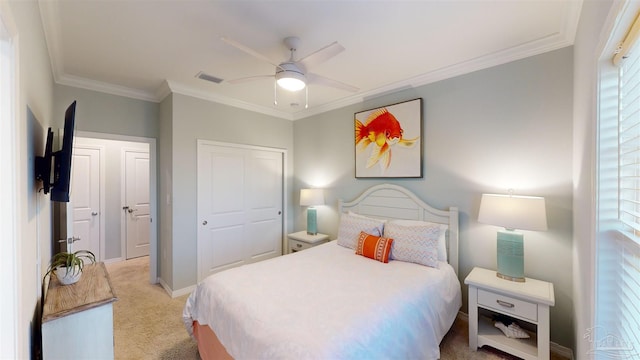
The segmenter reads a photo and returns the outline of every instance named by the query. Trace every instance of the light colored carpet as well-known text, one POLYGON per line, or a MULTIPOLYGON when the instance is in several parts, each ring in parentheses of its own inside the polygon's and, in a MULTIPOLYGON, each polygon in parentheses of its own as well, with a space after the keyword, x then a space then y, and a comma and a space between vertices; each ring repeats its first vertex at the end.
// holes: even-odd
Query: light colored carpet
POLYGON ((199 359, 196 343, 189 337, 182 322, 182 310, 188 295, 172 299, 161 286, 149 284, 149 262, 148 257, 144 257, 106 265, 110 277, 118 299, 114 304, 114 329, 115 359, 119 360, 132 359, 199 359))
MULTIPOLYGON (((114 336, 116 360, 132 359, 166 359, 195 360, 199 359, 196 343, 189 337, 182 322, 182 309, 188 295, 171 299, 161 286, 149 284, 149 265, 148 256, 106 265, 118 299, 114 304, 114 336)), ((446 360, 516 360, 517 358, 493 349, 485 347, 475 352, 468 350, 468 323, 459 317, 441 343, 441 359, 446 360)), ((552 355, 553 360, 563 359, 552 355)))

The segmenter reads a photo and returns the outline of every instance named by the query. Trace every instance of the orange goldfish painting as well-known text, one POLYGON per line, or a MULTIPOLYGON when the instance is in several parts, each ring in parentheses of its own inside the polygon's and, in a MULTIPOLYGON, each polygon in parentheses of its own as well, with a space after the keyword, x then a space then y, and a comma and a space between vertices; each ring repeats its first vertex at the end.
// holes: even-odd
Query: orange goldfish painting
POLYGON ((359 153, 371 146, 372 150, 366 162, 366 168, 372 168, 377 162, 383 174, 388 169, 391 164, 392 158, 392 152, 391 148, 396 145, 407 148, 413 147, 418 140, 420 136, 410 139, 404 139, 403 128, 397 118, 386 108, 381 108, 371 112, 364 124, 359 120, 355 119, 355 144, 359 153))

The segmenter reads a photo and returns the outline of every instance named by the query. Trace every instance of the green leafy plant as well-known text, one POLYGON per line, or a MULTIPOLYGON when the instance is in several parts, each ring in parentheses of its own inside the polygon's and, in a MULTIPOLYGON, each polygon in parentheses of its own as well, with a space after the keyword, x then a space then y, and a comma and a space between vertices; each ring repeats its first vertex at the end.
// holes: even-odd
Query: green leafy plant
POLYGON ((67 270, 67 272, 71 271, 71 273, 74 277, 78 272, 82 272, 86 260, 91 263, 95 263, 95 255, 91 251, 85 250, 80 250, 72 253, 66 252, 61 252, 54 255, 51 260, 47 271, 45 277, 50 274, 59 267, 65 267, 72 270, 67 270))

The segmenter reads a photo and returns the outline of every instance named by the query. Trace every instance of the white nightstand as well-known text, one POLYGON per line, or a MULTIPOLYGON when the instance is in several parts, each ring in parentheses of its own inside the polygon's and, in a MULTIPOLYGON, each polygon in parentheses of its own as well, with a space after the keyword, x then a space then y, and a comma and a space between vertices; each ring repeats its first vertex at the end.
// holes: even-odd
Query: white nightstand
POLYGON ((329 235, 319 233, 315 235, 311 235, 304 231, 299 231, 299 232, 288 234, 289 244, 289 253, 291 253, 303 250, 319 245, 328 241, 329 239, 329 235))
POLYGON ((549 307, 555 304, 553 284, 548 282, 527 278, 525 282, 514 282, 498 278, 495 271, 475 267, 464 281, 469 287, 468 295, 469 317, 469 346, 474 351, 479 347, 487 345, 527 360, 532 359, 550 359, 550 352, 549 333, 550 329, 549 312, 549 307), (521 327, 532 330, 530 339, 515 339, 506 337, 500 330, 493 326, 489 317, 494 314, 506 315, 516 320, 521 327))

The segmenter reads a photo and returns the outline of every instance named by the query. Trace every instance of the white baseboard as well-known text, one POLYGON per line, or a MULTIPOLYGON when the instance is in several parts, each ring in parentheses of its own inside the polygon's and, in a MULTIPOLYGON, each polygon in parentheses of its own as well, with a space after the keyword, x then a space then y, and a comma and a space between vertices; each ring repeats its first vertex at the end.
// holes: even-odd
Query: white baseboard
POLYGON ((188 294, 189 294, 195 290, 196 289, 196 285, 195 285, 173 291, 171 295, 172 297, 173 298, 188 294))
POLYGON ((167 294, 173 298, 172 294, 172 290, 169 286, 162 278, 158 278, 158 282, 167 293, 167 294))
POLYGON ((110 264, 119 262, 127 260, 121 257, 117 257, 119 258, 104 259, 103 262, 106 264, 110 264))
POLYGON ((573 360, 574 358, 572 350, 569 348, 565 347, 553 342, 550 342, 550 349, 551 353, 573 360))
POLYGON ((191 286, 173 291, 170 286, 163 281, 164 280, 160 278, 159 277, 158 282, 168 294, 171 298, 175 298, 183 295, 190 294, 196 287, 196 285, 191 286))

